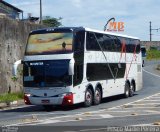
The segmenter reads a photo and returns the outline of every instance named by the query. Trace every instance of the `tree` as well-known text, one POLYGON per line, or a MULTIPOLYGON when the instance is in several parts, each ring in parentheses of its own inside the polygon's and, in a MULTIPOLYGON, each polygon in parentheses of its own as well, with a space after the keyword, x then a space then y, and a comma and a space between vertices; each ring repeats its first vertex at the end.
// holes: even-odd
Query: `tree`
POLYGON ((57 18, 54 18, 53 16, 53 18, 49 16, 47 16, 42 20, 43 24, 44 25, 50 27, 58 27, 62 25, 63 24, 59 21, 63 19, 61 17, 57 18))

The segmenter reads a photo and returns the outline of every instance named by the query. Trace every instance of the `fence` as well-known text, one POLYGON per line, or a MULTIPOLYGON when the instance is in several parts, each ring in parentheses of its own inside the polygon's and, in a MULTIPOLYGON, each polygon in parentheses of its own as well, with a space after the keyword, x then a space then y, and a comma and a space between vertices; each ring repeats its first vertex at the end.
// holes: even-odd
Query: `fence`
MULTIPOLYGON (((14 62, 18 60, 23 58, 24 50, 28 35, 30 31, 35 29, 42 28, 42 25, 30 24, 30 23, 14 20, 7 18, 0 18, 0 93, 9 92, 16 92, 22 90, 22 77, 20 77, 21 75, 18 76, 18 80, 16 80, 13 78, 12 77, 12 66, 14 62)), ((23 73, 21 72, 23 71, 19 70, 19 74, 23 73)))

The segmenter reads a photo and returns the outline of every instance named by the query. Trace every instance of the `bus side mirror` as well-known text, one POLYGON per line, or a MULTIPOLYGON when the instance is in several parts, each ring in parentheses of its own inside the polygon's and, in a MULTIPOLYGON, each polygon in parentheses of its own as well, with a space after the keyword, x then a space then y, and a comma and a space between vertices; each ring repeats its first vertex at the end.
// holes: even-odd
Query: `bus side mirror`
POLYGON ((13 64, 12 73, 13 76, 17 76, 17 69, 20 63, 21 64, 22 64, 22 60, 19 60, 17 61, 13 64))
POLYGON ((69 68, 68 71, 69 75, 74 75, 74 60, 72 60, 74 59, 70 60, 69 64, 69 68))

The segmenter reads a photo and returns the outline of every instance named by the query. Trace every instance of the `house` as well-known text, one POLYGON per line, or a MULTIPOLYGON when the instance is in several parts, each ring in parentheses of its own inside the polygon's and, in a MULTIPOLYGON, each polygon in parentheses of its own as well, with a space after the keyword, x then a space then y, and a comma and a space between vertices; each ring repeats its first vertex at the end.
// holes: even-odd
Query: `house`
POLYGON ((20 13, 22 16, 21 18, 23 19, 23 11, 20 9, 19 9, 16 7, 2 0, 0 0, 0 15, 3 16, 7 16, 13 19, 20 19, 20 13))
POLYGON ((146 48, 147 49, 151 49, 149 48, 154 47, 158 49, 159 51, 160 49, 160 41, 141 41, 141 46, 145 46, 146 48))

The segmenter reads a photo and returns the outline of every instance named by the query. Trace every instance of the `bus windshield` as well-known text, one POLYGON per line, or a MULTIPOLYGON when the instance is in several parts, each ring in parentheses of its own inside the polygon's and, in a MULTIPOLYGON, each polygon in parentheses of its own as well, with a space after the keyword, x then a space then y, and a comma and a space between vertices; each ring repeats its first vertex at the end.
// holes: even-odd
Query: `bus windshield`
POLYGON ((47 61, 29 62, 25 62, 24 65, 23 72, 24 76, 23 81, 24 87, 61 87, 70 86, 72 83, 72 78, 68 73, 69 64, 69 60, 56 60, 52 61, 47 61))
POLYGON ((25 55, 38 55, 55 54, 60 54, 71 53, 72 51, 72 45, 73 37, 73 33, 44 33, 42 34, 31 34, 29 37, 26 49, 25 55))

